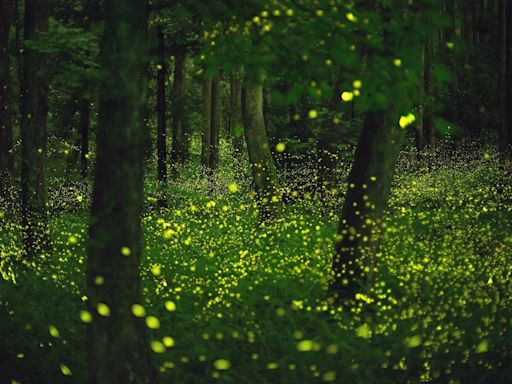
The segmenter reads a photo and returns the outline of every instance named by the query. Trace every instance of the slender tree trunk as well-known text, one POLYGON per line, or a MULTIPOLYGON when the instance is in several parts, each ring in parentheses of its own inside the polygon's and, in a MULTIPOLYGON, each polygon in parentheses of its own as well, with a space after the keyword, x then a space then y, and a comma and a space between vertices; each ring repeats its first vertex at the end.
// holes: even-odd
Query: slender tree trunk
POLYGON ((6 0, 0 4, 0 196, 6 197, 9 196, 9 183, 11 179, 13 171, 13 139, 12 116, 11 83, 10 79, 11 75, 10 46, 9 41, 10 33, 10 29, 14 19, 14 2, 11 0, 6 0))
POLYGON ((90 109, 90 103, 88 99, 83 96, 80 101, 80 122, 79 126, 80 138, 80 162, 81 176, 85 179, 88 174, 89 143, 90 117, 91 110, 90 109))
POLYGON ((218 168, 219 162, 219 140, 220 118, 220 76, 218 75, 212 80, 211 97, 211 123, 210 146, 210 155, 209 166, 212 171, 214 171, 218 168))
POLYGON ((405 130, 399 127, 397 121, 393 121, 387 112, 368 112, 365 118, 363 129, 359 139, 352 168, 347 180, 348 187, 343 206, 338 229, 339 239, 336 244, 332 268, 334 277, 330 286, 330 294, 339 300, 350 298, 360 289, 366 285, 364 280, 372 277, 375 260, 375 254, 380 238, 383 211, 386 207, 395 165, 398 157, 405 130))
POLYGON ((132 304, 143 303, 140 291, 141 217, 143 198, 144 116, 147 93, 147 2, 142 0, 122 2, 115 0, 104 0, 105 25, 101 53, 101 65, 103 73, 100 83, 100 93, 97 144, 97 161, 94 173, 94 184, 89 232, 87 270, 87 284, 88 308, 93 318, 87 329, 87 348, 90 384, 153 383, 157 381, 155 372, 151 366, 149 346, 145 334, 144 320, 132 315, 132 304))
POLYGON ((210 146, 211 140, 212 100, 212 79, 204 79, 202 86, 202 97, 203 101, 202 120, 202 140, 201 159, 201 163, 203 167, 209 167, 210 163, 210 154, 211 150, 210 146))
POLYGON ((508 168, 511 162, 511 153, 509 132, 508 128, 510 124, 510 115, 509 111, 510 107, 509 90, 507 89, 509 77, 508 73, 509 65, 508 60, 510 55, 508 51, 509 40, 508 31, 509 30, 507 17, 508 1, 504 0, 500 0, 498 12, 499 37, 498 72, 498 81, 497 88, 498 92, 499 120, 499 145, 504 166, 508 168))
POLYGON ((177 177, 178 166, 184 164, 188 155, 188 140, 186 136, 184 120, 185 77, 186 51, 186 46, 177 46, 175 53, 174 80, 173 83, 173 97, 172 104, 173 108, 172 115, 172 146, 171 153, 173 172, 173 178, 177 177))
POLYGON ((508 171, 511 171, 512 161, 512 83, 512 2, 508 1, 506 3, 506 48, 505 59, 506 65, 505 84, 506 94, 505 92, 506 114, 506 133, 504 137, 506 141, 505 154, 505 164, 507 167, 508 171))
POLYGON ((241 154, 243 147, 243 132, 242 109, 242 93, 243 71, 243 67, 238 67, 230 74, 230 135, 235 153, 241 154))
MULTIPOLYGON (((167 73, 167 63, 165 57, 165 37, 163 32, 160 30, 157 32, 158 36, 158 44, 157 51, 158 55, 157 74, 157 150, 157 177, 160 184, 160 188, 165 190, 165 186, 167 179, 167 145, 166 112, 166 105, 165 84, 167 73)), ((164 191, 162 190, 158 203, 159 207, 165 207, 167 204, 164 191)))
POLYGON ((425 144, 431 154, 435 153, 435 141, 436 141, 433 117, 433 113, 431 105, 432 93, 433 93, 432 74, 432 61, 434 45, 432 39, 429 39, 426 46, 424 58, 423 77, 423 87, 424 85, 423 97, 425 104, 423 112, 423 128, 425 144))
POLYGON ((260 212, 262 222, 271 222, 272 220, 281 216, 283 207, 275 166, 270 149, 267 136, 263 113, 263 78, 262 74, 252 75, 246 72, 244 84, 245 91, 243 97, 243 116, 245 131, 245 135, 255 188, 257 193, 260 212))
POLYGON ((425 87, 425 61, 427 53, 425 47, 422 51, 422 55, 421 82, 421 100, 417 108, 416 117, 416 122, 414 126, 415 131, 415 135, 416 147, 418 154, 420 162, 421 163, 422 158, 425 147, 425 145, 424 114, 425 106, 424 108, 426 92, 425 87))
MULTIPOLYGON (((26 256, 31 257, 38 252, 49 249, 50 242, 47 207, 47 122, 48 108, 47 95, 48 91, 47 56, 26 44, 24 49, 23 70, 21 89, 21 185, 21 198, 22 224, 24 231, 24 243, 26 256)), ((48 30, 49 0, 25 0, 24 39, 34 41, 40 39, 48 30)))

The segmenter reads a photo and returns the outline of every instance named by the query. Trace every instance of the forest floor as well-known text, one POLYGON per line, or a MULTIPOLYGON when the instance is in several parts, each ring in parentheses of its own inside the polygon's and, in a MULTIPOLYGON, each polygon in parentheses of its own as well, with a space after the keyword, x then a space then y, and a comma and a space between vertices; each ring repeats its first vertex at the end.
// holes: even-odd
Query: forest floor
MULTIPOLYGON (((153 210, 157 187, 147 182, 147 208, 143 216, 144 248, 141 272, 146 315, 158 318, 147 321, 149 338, 163 383, 214 383, 219 382, 256 383, 510 383, 512 373, 512 182, 503 177, 495 157, 486 155, 476 159, 451 161, 430 170, 398 169, 392 193, 374 288, 358 295, 350 308, 334 307, 324 300, 336 233, 339 201, 320 201, 313 195, 301 193, 287 204, 283 220, 270 227, 260 227, 248 183, 227 172, 218 175, 218 187, 208 194, 200 177, 185 177, 168 190, 170 210, 153 210)), ((87 229, 87 196, 71 193, 64 208, 56 209, 51 218, 53 252, 22 266, 15 260, 19 250, 19 227, 3 216, 0 250, 2 254, 0 289, 0 383, 84 383, 86 374, 84 342, 85 326, 80 315, 85 308, 85 248, 87 229)), ((67 200, 55 194, 54 201, 67 200)))

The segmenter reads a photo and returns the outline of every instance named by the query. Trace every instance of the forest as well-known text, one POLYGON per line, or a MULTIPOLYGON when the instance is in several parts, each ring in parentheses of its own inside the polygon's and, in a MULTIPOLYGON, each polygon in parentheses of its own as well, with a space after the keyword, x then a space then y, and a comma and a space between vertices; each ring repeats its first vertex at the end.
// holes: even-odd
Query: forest
POLYGON ((512 0, 0 0, 0 384, 304 383, 485 383, 512 383, 512 0))

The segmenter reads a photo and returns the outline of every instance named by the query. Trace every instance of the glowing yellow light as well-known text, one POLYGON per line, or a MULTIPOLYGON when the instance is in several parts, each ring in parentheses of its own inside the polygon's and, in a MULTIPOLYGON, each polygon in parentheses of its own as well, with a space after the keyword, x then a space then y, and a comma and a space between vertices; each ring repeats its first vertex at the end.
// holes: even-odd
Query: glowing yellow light
POLYGON ((420 335, 416 335, 406 339, 406 346, 410 348, 415 348, 422 344, 422 339, 420 335))
POLYGON ((352 22, 356 22, 357 21, 357 17, 352 13, 350 12, 346 14, 346 16, 347 20, 348 20, 352 22))
POLYGON ((393 63, 396 67, 400 67, 402 66, 402 62, 401 59, 397 58, 396 57, 393 61, 393 63))
POLYGON ((121 248, 121 254, 124 256, 130 256, 131 252, 130 248, 125 246, 121 248))
POLYGON ((72 372, 70 368, 66 365, 62 363, 61 362, 60 367, 61 373, 66 376, 71 376, 72 374, 72 372))
POLYGON ((150 343, 151 349, 156 353, 164 353, 166 350, 166 348, 163 343, 157 340, 152 340, 150 343))
POLYGON ((410 125, 415 122, 416 119, 414 114, 410 113, 409 114, 400 116, 399 125, 402 129, 410 125))
POLYGON ((354 96, 355 95, 351 92, 345 91, 346 92, 342 92, 341 97, 343 101, 348 102, 352 100, 354 96))
POLYGON ((92 321, 92 315, 89 311, 83 310, 81 310, 79 315, 82 322, 87 323, 91 323, 92 321))
POLYGON ((303 352, 311 351, 313 348, 314 342, 311 340, 301 340, 297 345, 297 350, 303 352))
POLYGON ((168 348, 174 347, 175 346, 175 342, 173 338, 169 336, 165 336, 163 339, 163 344, 168 348))
POLYGON ((165 306, 166 310, 170 312, 176 311, 176 304, 172 301, 166 301, 165 306))
POLYGON ((318 116, 318 112, 315 110, 310 110, 308 113, 309 118, 314 119, 316 119, 318 116))
POLYGON ((146 324, 148 328, 153 329, 158 329, 160 326, 160 322, 158 318, 154 316, 150 316, 146 317, 146 324))
POLYGON ((133 315, 137 317, 144 317, 146 313, 145 309, 142 305, 138 304, 133 304, 131 308, 132 312, 133 315))
POLYGON ((363 324, 356 329, 356 335, 359 337, 367 339, 371 337, 371 330, 368 324, 363 324))
POLYGON ((231 365, 230 361, 226 359, 216 359, 213 364, 216 370, 226 370, 230 369, 231 365))
POLYGON ((97 311, 100 316, 107 317, 111 315, 110 308, 104 303, 98 303, 97 307, 97 311))
POLYGON ((362 86, 362 81, 360 80, 354 80, 352 84, 355 89, 360 89, 362 86))
POLYGON ((286 144, 282 142, 280 142, 276 144, 275 148, 277 152, 284 152, 286 148, 286 144))
POLYGON ((59 338, 60 336, 60 334, 58 330, 55 326, 51 325, 49 327, 49 332, 51 336, 55 338, 59 338))
POLYGON ((478 353, 483 353, 488 351, 488 341, 486 340, 482 340, 477 346, 475 349, 475 352, 478 353))
POLYGON ((228 188, 229 192, 234 193, 238 192, 239 189, 237 183, 233 182, 233 183, 228 184, 228 188))

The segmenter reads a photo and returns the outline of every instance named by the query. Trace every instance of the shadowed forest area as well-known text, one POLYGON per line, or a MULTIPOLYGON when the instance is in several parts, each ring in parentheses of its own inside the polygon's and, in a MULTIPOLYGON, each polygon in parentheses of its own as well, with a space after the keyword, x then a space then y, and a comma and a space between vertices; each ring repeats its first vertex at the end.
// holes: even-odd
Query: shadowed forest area
POLYGON ((16 384, 297 383, 512 383, 512 37, 512 0, 0 0, 0 383, 16 384))

